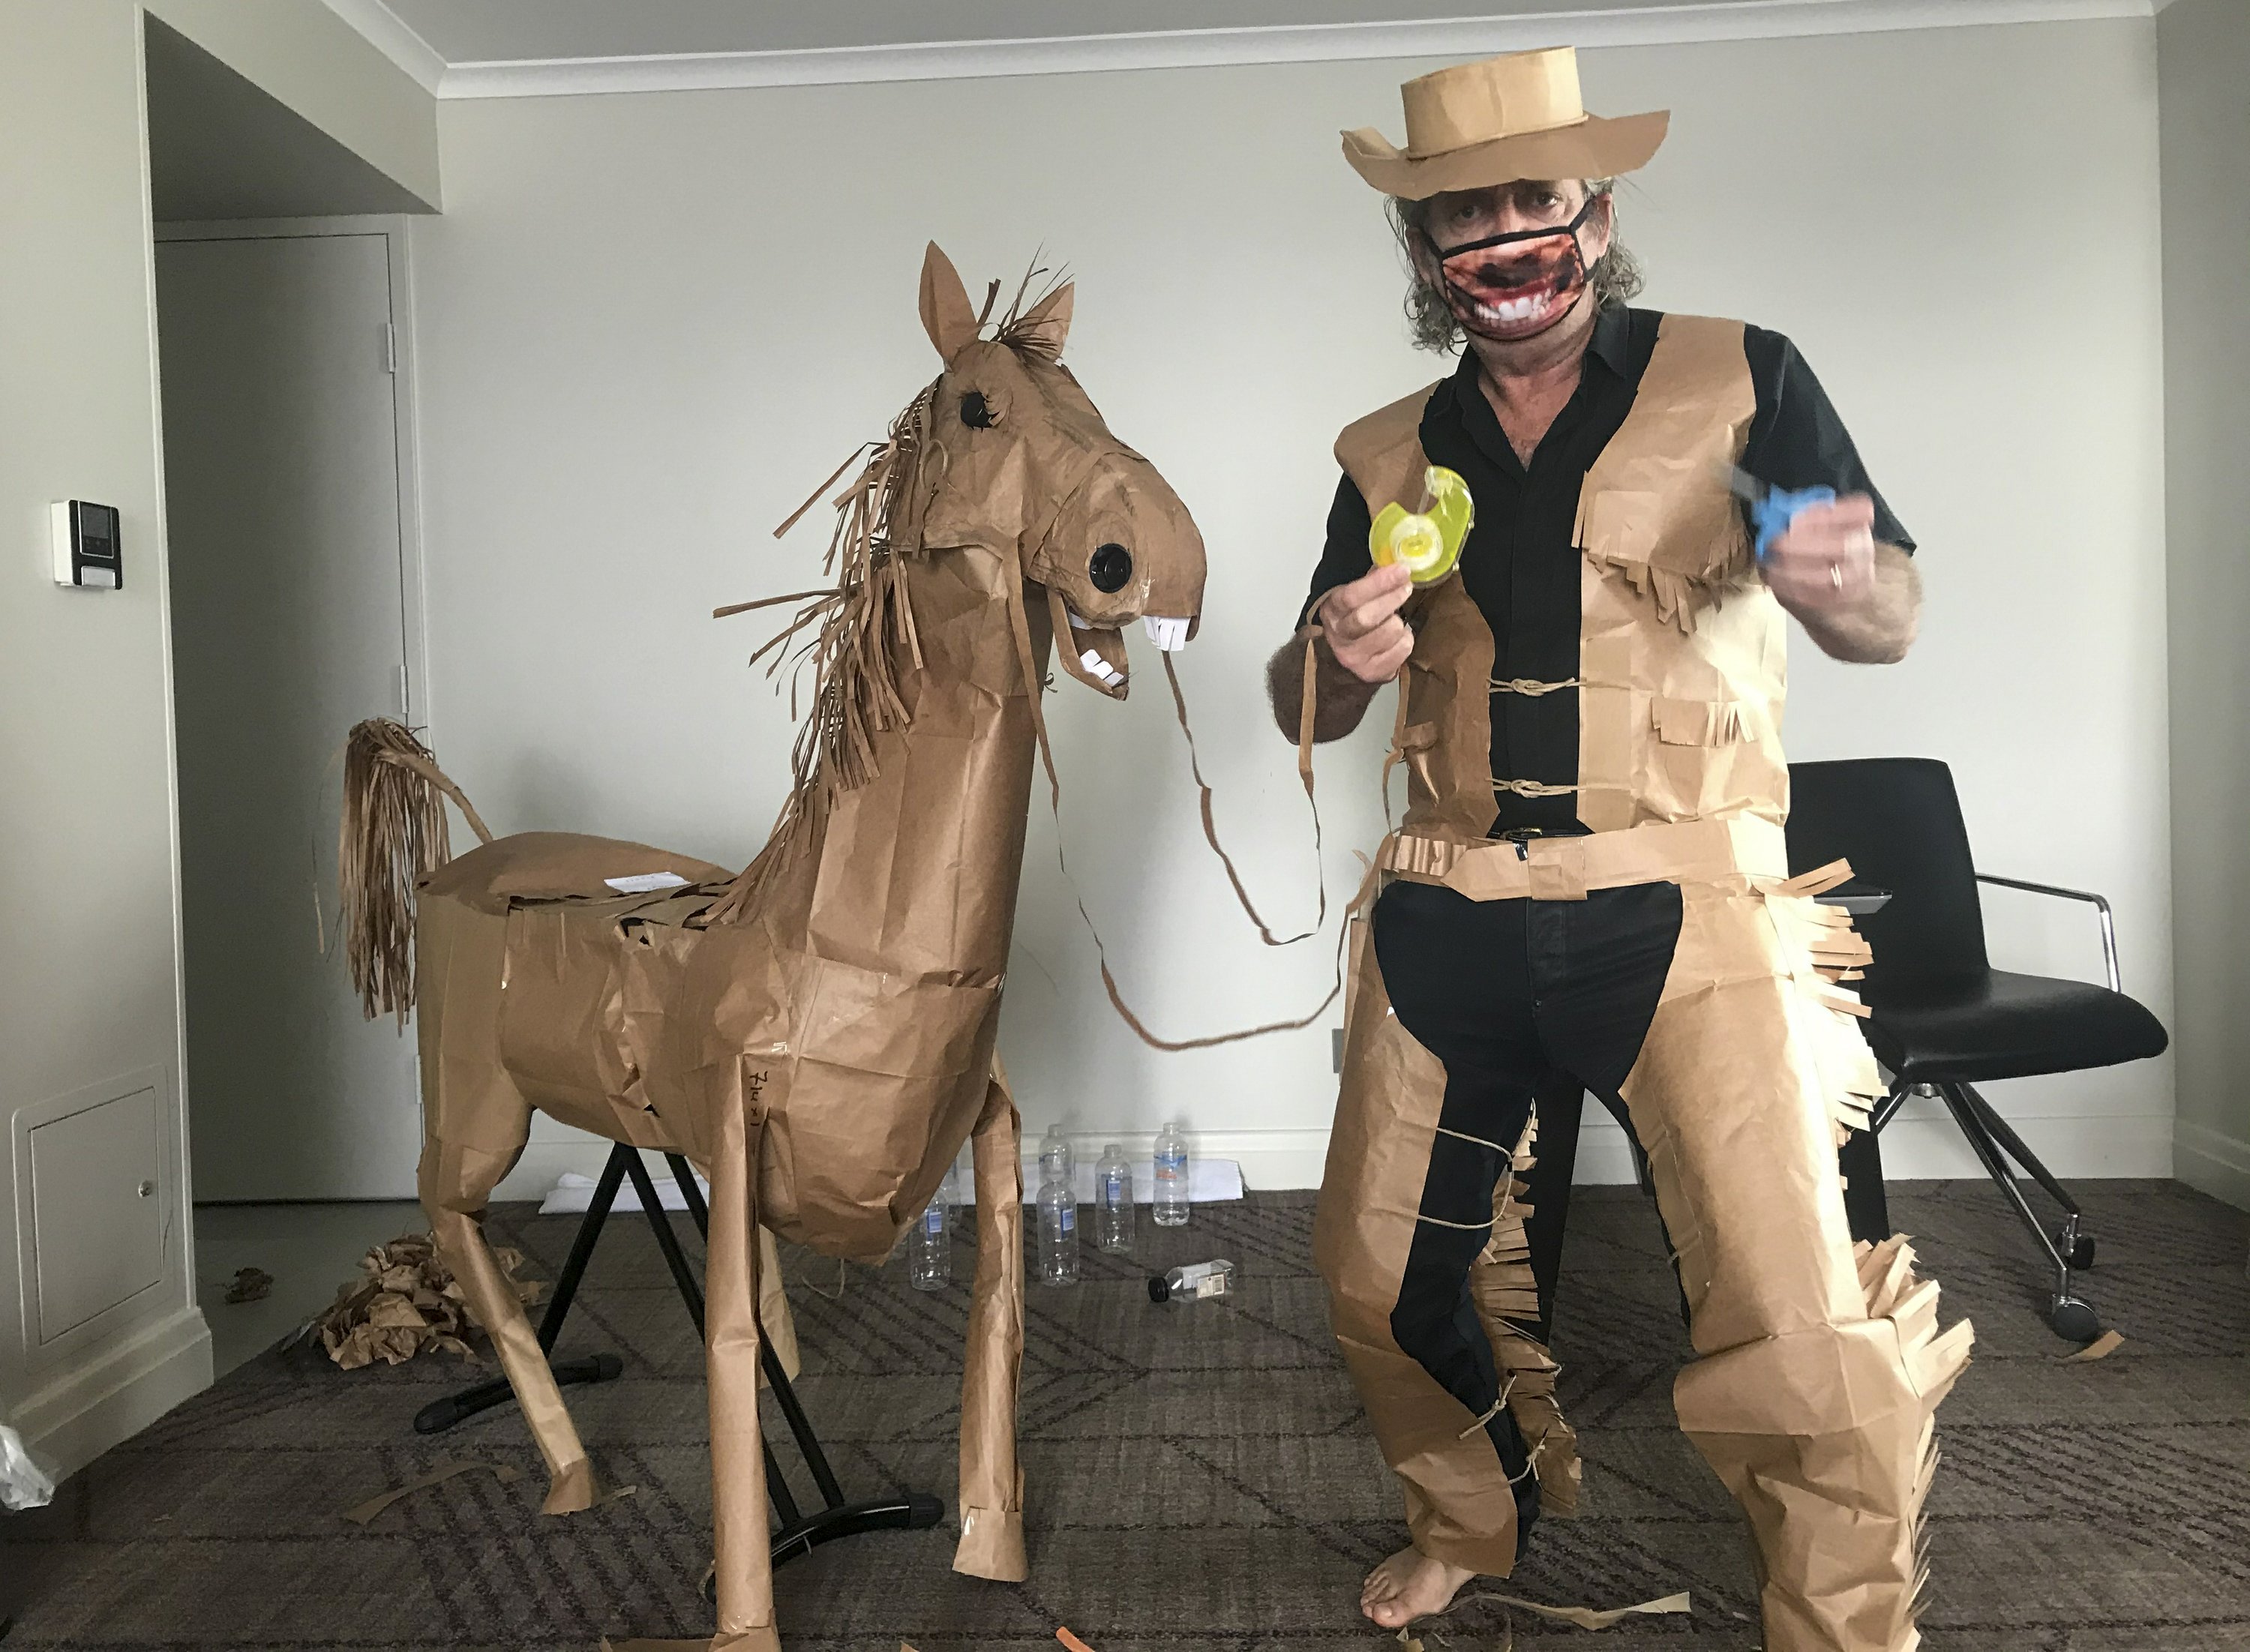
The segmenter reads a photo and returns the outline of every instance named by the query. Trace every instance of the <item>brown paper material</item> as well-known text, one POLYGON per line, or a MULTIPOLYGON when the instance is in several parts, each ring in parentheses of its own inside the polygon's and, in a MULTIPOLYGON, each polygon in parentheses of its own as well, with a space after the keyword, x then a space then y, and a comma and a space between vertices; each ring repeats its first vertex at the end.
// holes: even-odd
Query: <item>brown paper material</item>
MULTIPOLYGON (((334 1303, 316 1321, 318 1334, 331 1359, 344 1370, 356 1369, 377 1359, 394 1366, 428 1350, 444 1350, 472 1360, 476 1357, 465 1339, 472 1320, 465 1292, 448 1270, 428 1236, 407 1235, 369 1250, 361 1262, 362 1277, 342 1287, 334 1303)), ((514 1277, 524 1260, 519 1252, 503 1249, 493 1256, 506 1289, 519 1304, 536 1303, 545 1290, 544 1284, 514 1277)))
MULTIPOLYGON (((1151 465, 1117 442, 1058 358, 1069 325, 1069 292, 1022 293, 987 336, 952 267, 933 246, 922 271, 921 316, 946 364, 838 493, 831 590, 816 595, 756 657, 811 678, 789 798, 765 848, 741 874, 634 844, 547 833, 499 839, 427 874, 413 922, 426 1130, 420 1192, 467 1307, 487 1328, 550 1472, 549 1512, 586 1509, 601 1492, 534 1335, 480 1230, 482 1209, 524 1144, 535 1108, 617 1140, 685 1153, 711 1178, 707 1320, 719 1632, 710 1646, 771 1648, 775 1636, 757 1394, 762 1335, 794 1355, 762 1227, 828 1255, 877 1263, 928 1203, 963 1144, 976 1132, 981 1243, 963 1400, 960 1570, 1002 1579, 1025 1575, 1014 1421, 1023 1326, 1018 1123, 993 1052, 1026 827, 1039 683, 1053 613, 1123 681, 1122 628, 1145 616, 1192 623, 1200 611, 1204 559, 1192 520, 1151 465), (664 870, 684 886, 620 897, 605 878, 664 870)), ((407 980, 397 879, 370 875, 347 918, 372 982, 407 980)), ((362 774, 390 774, 383 754, 434 787, 427 754, 385 725, 354 744, 362 774)), ((354 817, 420 829, 426 812, 411 792, 354 817)), ((411 864, 414 841, 355 844, 355 865, 411 864)))
POLYGON ((2064 1362, 2090 1362, 2104 1359, 2123 1345, 2126 1339, 2113 1329, 2105 1331, 2091 1343, 2073 1353, 2060 1357, 2064 1362))
POLYGON ((466 1474, 481 1470, 490 1471, 500 1485, 508 1484, 521 1477, 519 1470, 511 1467, 475 1460, 447 1460, 416 1479, 380 1494, 343 1511, 341 1518, 365 1526, 400 1499, 466 1474))
MULTIPOLYGON (((1386 875, 1445 885, 1474 899, 1581 900, 1593 889, 1668 880, 1682 889, 1682 925, 1659 1006, 1623 1091, 1680 1263, 1697 1356, 1674 1387, 1680 1423, 1743 1505, 1759 1552, 1768 1652, 1911 1652, 1921 1508, 1936 1461, 1933 1413, 1966 1362, 1972 1334, 1966 1322, 1939 1329, 1936 1285, 1918 1277, 1903 1238, 1854 1250, 1844 1215, 1835 1148, 1883 1092, 1852 986, 1871 957, 1846 915, 1814 899, 1850 869, 1786 875, 1787 769, 1778 740, 1785 667, 1785 622, 1754 569, 1739 510, 1712 478, 1740 451, 1755 405, 1738 324, 1669 315, 1626 421, 1589 472, 1581 496, 1580 764, 1573 788, 1489 775, 1489 694, 1528 686, 1494 684, 1491 634, 1457 580, 1422 592, 1391 754, 1411 776, 1406 822, 1378 855, 1386 875), (1588 837, 1487 843, 1494 790, 1573 792, 1588 837)), ((1402 1481, 1415 1548, 1481 1573, 1506 1575, 1515 1559, 1515 1512, 1487 1432, 1391 1339, 1389 1323, 1417 1217, 1446 1075, 1391 1014, 1364 934, 1347 1018, 1345 1070, 1315 1239, 1339 1340, 1386 1457, 1402 1481)), ((1553 1429, 1551 1361, 1514 1333, 1510 1316, 1536 1312, 1515 1200, 1522 1154, 1497 1191, 1493 1238, 1469 1281, 1508 1379, 1507 1404, 1528 1438, 1553 1429)), ((1425 464, 1417 433, 1424 392, 1346 430, 1337 454, 1374 506, 1425 464)), ((1536 1455, 1543 1504, 1562 1511, 1577 1488, 1536 1455)))
POLYGON ((1597 1609, 1577 1606, 1553 1606, 1501 1593, 1481 1591, 1462 1597, 1456 1605, 1482 1600, 1526 1609, 1540 1616, 1589 1630, 1601 1630, 1634 1615, 1687 1614, 1691 1610, 1691 1594, 1686 1591, 1619 1608, 1597 1609))

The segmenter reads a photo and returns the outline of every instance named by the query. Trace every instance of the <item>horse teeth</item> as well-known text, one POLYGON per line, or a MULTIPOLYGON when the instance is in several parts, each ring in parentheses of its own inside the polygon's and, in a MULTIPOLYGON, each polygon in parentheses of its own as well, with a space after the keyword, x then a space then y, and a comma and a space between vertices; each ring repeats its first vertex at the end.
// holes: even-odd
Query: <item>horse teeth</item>
POLYGON ((1189 621, 1184 618, 1149 616, 1143 617, 1144 629, 1151 640, 1163 652, 1177 651, 1184 647, 1189 621))
POLYGON ((1108 669, 1106 663, 1096 650, 1089 648, 1080 653, 1080 659, 1081 665, 1089 672, 1101 674, 1108 669))
POLYGON ((1092 623, 1066 604, 1065 610, 1069 623, 1074 630, 1084 632, 1092 632, 1096 629, 1092 623))

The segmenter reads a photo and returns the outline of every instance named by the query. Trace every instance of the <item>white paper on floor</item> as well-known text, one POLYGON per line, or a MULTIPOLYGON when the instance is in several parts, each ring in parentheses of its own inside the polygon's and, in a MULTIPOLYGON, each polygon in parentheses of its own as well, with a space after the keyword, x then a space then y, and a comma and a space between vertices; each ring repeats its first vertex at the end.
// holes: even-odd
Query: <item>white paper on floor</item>
MULTIPOLYGON (((540 1205, 539 1215, 584 1213, 590 1206, 596 1179, 566 1172, 540 1205)), ((683 1193, 673 1178, 657 1178, 653 1184, 661 1208, 670 1211, 685 1211, 687 1208, 683 1193)), ((638 1212, 643 1209, 638 1194, 630 1178, 621 1184, 611 1208, 613 1211, 638 1212)), ((694 1178, 707 1206, 709 1194, 708 1182, 699 1174, 694 1178)))
MULTIPOLYGON (((1190 1201, 1196 1203, 1238 1200, 1244 1196, 1244 1183, 1239 1162, 1223 1158, 1190 1158, 1190 1201)), ((1151 1158, 1132 1163, 1132 1193, 1135 1202, 1145 1204, 1152 1201, 1156 1170, 1151 1158)), ((1083 1157, 1074 1164, 1074 1191, 1078 1203, 1094 1202, 1094 1164, 1083 1157)), ((1040 1170, 1035 1154, 1027 1154, 1024 1162, 1025 1202, 1036 1203, 1040 1170)), ((965 1201, 973 1195, 964 1187, 960 1195, 965 1201)))

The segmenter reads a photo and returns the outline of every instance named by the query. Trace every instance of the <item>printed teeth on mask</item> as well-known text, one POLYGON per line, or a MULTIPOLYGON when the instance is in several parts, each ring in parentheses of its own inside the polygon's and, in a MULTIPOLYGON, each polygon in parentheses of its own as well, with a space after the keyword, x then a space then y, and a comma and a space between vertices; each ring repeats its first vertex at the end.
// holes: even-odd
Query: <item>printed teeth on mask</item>
POLYGON ((1495 305, 1478 304, 1480 319, 1503 323, 1527 320, 1543 310, 1549 303, 1551 295, 1538 294, 1495 305))
POLYGON ((1096 650, 1088 648, 1080 655, 1080 664, 1087 671, 1110 686, 1115 686, 1125 680, 1122 673, 1109 666, 1096 650))

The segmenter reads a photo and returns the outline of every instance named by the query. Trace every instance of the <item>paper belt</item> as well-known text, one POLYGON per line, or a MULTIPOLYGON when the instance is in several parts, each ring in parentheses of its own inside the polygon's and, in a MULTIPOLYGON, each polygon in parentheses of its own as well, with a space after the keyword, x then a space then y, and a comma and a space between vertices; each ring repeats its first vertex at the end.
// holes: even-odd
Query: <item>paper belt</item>
POLYGON ((1653 823, 1614 831, 1579 836, 1468 843, 1394 832, 1377 854, 1382 870, 1412 881, 1439 884, 1476 901, 1529 898, 1548 900, 1584 900, 1589 891, 1656 882, 1708 883, 1740 876, 1785 878, 1789 874, 1783 828, 1762 818, 1734 816, 1684 823, 1653 823))

